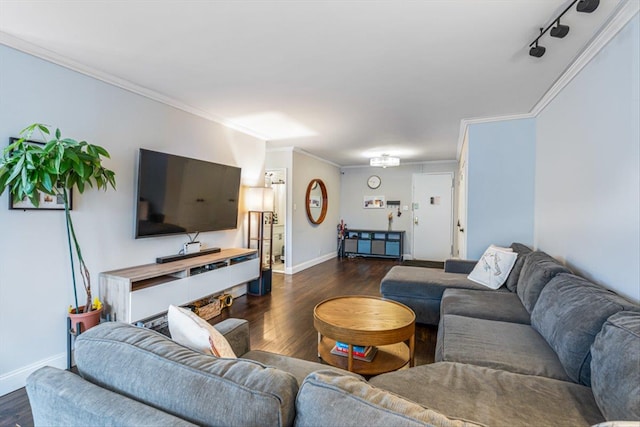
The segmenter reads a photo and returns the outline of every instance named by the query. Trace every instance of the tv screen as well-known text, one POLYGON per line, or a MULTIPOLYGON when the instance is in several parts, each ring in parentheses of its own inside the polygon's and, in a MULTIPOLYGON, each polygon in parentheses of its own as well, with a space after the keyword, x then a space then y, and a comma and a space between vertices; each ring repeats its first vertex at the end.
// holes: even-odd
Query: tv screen
POLYGON ((143 149, 139 150, 139 159, 136 216, 136 238, 148 237, 162 235, 191 233, 232 229, 237 228, 238 205, 241 172, 241 168, 143 149))

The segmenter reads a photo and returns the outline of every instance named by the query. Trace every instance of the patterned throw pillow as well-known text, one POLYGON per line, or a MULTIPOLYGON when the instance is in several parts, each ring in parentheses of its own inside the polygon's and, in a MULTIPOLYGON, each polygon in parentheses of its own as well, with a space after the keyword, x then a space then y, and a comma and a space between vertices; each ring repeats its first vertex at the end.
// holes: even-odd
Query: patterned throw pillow
POLYGON ((172 305, 170 305, 168 311, 168 321, 171 338, 178 343, 200 352, 218 357, 227 358, 237 358, 228 342, 222 334, 206 321, 198 316, 190 310, 172 305))
POLYGON ((515 263, 518 255, 509 248, 506 249, 491 245, 484 253, 474 268, 472 272, 468 275, 468 279, 491 289, 498 289, 503 285, 515 263))

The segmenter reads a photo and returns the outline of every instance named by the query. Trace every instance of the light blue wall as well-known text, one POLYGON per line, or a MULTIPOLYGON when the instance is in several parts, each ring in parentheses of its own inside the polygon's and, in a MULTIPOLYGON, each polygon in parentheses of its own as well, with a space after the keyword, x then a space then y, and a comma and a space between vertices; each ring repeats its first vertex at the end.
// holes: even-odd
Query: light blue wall
POLYGON ((561 92, 540 114, 537 121, 535 239, 535 246, 564 261, 574 271, 635 300, 640 300, 640 110, 640 19, 637 14, 561 92))
POLYGON ((535 119, 520 119, 469 125, 468 131, 468 173, 467 224, 467 259, 478 259, 491 243, 506 247, 515 241, 529 245, 533 244, 534 220, 534 188, 536 132, 535 119))

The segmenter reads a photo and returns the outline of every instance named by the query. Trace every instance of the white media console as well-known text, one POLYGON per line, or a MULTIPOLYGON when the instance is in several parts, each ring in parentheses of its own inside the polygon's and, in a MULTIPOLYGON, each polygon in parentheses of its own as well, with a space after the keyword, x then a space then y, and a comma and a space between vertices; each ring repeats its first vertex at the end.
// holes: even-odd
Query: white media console
POLYGON ((132 323, 150 318, 166 312, 170 304, 183 305, 213 295, 221 293, 233 287, 256 279, 260 273, 260 262, 254 249, 233 249, 223 249, 217 253, 194 257, 167 263, 142 265, 100 273, 99 289, 105 308, 105 315, 109 314, 112 320, 132 323))

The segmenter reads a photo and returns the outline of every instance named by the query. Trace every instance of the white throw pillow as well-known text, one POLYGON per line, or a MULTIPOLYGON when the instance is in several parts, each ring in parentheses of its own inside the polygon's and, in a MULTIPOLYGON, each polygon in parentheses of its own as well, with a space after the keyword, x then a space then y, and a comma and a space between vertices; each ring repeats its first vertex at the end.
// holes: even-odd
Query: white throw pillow
POLYGON ((513 252, 511 248, 501 248, 491 245, 484 253, 472 271, 468 276, 468 279, 492 289, 498 289, 503 285, 515 263, 517 257, 517 253, 513 252))
POLYGON ((226 358, 237 358, 225 337, 211 325, 191 311, 174 305, 170 305, 168 311, 168 321, 170 333, 173 340, 194 350, 219 357, 226 358))

